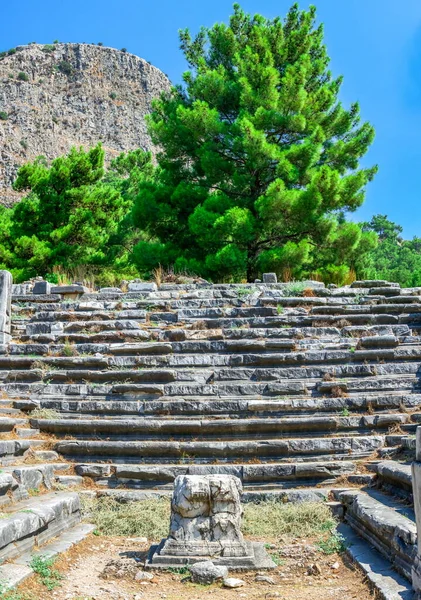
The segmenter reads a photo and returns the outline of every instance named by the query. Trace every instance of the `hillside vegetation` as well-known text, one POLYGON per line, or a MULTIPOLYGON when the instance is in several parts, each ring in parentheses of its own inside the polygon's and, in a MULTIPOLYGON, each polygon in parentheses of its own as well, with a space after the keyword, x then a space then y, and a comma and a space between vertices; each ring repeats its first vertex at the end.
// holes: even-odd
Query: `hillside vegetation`
POLYGON ((345 217, 363 204, 366 186, 377 172, 377 167, 361 168, 359 164, 375 137, 372 125, 361 120, 357 102, 346 109, 339 100, 342 77, 332 77, 323 37, 323 25, 317 25, 315 8, 301 12, 295 3, 283 20, 248 15, 236 4, 228 24, 217 24, 192 38, 188 30, 180 32, 181 48, 190 68, 183 76, 183 85, 162 93, 147 120, 149 134, 159 150, 155 162, 143 149, 122 153, 104 170, 104 150, 100 144, 89 150, 75 148, 50 163, 42 156, 20 168, 13 189, 23 197, 12 209, 2 208, 0 231, 0 264, 12 271, 17 282, 39 274, 54 281, 61 273, 84 269, 100 284, 111 284, 130 276, 150 277, 157 268, 201 276, 213 281, 251 281, 265 271, 275 271, 283 281, 310 277, 341 285, 358 277, 377 277, 393 279, 404 285, 421 284, 420 242, 402 242, 399 227, 380 215, 368 223, 356 224, 345 217))

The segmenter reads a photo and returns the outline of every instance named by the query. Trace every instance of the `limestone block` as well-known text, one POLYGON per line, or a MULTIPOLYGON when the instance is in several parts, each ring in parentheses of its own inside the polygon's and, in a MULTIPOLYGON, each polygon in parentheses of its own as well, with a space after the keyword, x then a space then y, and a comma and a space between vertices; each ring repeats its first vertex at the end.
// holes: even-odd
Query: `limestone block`
POLYGON ((128 291, 131 292, 154 292, 158 290, 156 283, 138 282, 132 282, 128 284, 128 291))
POLYGON ((214 565, 212 561, 202 561, 194 564, 190 567, 191 579, 193 583, 197 583, 203 585, 209 585, 216 581, 221 579, 225 579, 228 575, 228 571, 227 567, 214 565))
POLYGON ((40 294, 50 294, 51 292, 51 284, 46 281, 42 280, 40 281, 36 281, 33 288, 32 293, 37 295, 40 294))
POLYGON ((276 273, 263 273, 263 283, 277 283, 277 277, 276 273))

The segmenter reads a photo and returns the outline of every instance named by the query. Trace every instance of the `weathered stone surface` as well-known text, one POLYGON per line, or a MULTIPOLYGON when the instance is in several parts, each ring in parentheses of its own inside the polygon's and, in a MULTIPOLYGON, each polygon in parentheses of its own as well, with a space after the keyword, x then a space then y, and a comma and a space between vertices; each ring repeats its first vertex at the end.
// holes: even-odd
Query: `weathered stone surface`
POLYGON ((176 477, 171 505, 171 515, 169 536, 157 547, 152 547, 147 564, 153 567, 200 562, 200 557, 211 558, 216 565, 223 565, 235 568, 271 568, 275 565, 265 553, 262 557, 263 547, 256 554, 254 545, 246 542, 241 534, 241 496, 242 488, 241 481, 232 475, 183 475, 176 477))
POLYGON ((133 282, 128 284, 128 288, 129 292, 154 292, 158 290, 156 283, 144 282, 133 282))
POLYGON ((3 152, 0 168, 0 198, 7 203, 13 202, 19 196, 11 190, 11 184, 20 165, 40 155, 52 159, 75 146, 92 147, 101 139, 107 149, 108 160, 123 151, 137 148, 152 149, 144 118, 150 111, 151 101, 170 86, 168 79, 161 71, 134 55, 114 49, 90 44, 61 44, 54 44, 53 52, 44 52, 42 45, 34 44, 18 47, 16 54, 4 57, 0 63, 0 109, 8 114, 8 119, 1 122, 0 135, 3 152), (29 81, 18 81, 16 74, 21 71, 29 76, 29 81), (68 64, 72 72, 64 73, 56 67, 64 63, 68 64), (26 148, 19 143, 25 139, 26 148))
POLYGON ((273 283, 277 283, 277 277, 276 273, 263 273, 263 283, 267 283, 271 284, 273 283))
POLYGON ((33 288, 32 293, 37 295, 38 294, 50 294, 51 292, 51 285, 49 282, 45 281, 41 280, 43 281, 36 281, 33 288))
POLYGON ((223 579, 228 576, 228 571, 227 567, 214 565, 212 561, 202 561, 195 563, 189 567, 192 582, 197 583, 203 585, 209 585, 218 580, 223 579))

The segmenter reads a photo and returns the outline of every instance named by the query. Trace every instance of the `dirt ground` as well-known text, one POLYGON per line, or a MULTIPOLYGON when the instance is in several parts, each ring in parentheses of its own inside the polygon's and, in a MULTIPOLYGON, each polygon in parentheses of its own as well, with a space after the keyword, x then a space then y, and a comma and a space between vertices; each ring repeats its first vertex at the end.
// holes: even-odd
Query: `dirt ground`
POLYGON ((140 569, 141 561, 150 545, 135 539, 112 537, 98 537, 91 535, 83 542, 59 558, 54 566, 63 576, 60 586, 49 592, 41 582, 39 576, 35 576, 23 584, 19 590, 25 600, 105 600, 206 600, 258 599, 299 600, 373 600, 372 595, 361 574, 345 557, 334 554, 326 556, 316 549, 309 540, 296 540, 286 543, 272 539, 270 551, 280 565, 274 570, 265 574, 273 578, 275 584, 255 581, 256 572, 230 573, 230 576, 240 578, 245 581, 245 586, 235 589, 225 589, 220 583, 205 587, 182 581, 187 575, 155 571, 153 581, 135 581, 134 576, 140 569))

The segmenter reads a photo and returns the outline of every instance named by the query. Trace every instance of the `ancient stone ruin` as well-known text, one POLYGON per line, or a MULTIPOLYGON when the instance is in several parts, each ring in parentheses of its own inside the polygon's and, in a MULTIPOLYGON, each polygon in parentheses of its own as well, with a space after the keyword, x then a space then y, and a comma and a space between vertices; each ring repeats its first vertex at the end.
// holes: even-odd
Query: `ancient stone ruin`
POLYGON ((211 559, 214 564, 227 566, 234 570, 251 569, 274 568, 274 564, 267 554, 262 543, 252 543, 244 540, 241 530, 241 518, 242 514, 241 501, 242 485, 240 479, 232 475, 217 474, 213 475, 180 475, 175 479, 171 507, 171 518, 169 536, 157 547, 152 547, 147 567, 170 567, 193 563, 205 559, 211 559))
MULTIPOLYGON (((12 285, 10 321, 7 297, 8 275, 1 276, 6 294, 0 304, 4 326, 0 358, 1 395, 0 402, 0 495, 3 517, 0 522, 0 580, 12 586, 31 573, 30 554, 34 547, 51 556, 83 538, 93 526, 81 522, 80 503, 84 481, 90 481, 89 493, 128 501, 172 495, 176 477, 233 475, 242 482, 241 503, 269 500, 285 502, 325 501, 343 521, 340 527, 349 553, 364 570, 382 598, 412 599, 412 569, 418 553, 411 465, 415 457, 415 430, 421 421, 419 372, 421 364, 421 288, 407 288, 385 281, 358 281, 341 289, 316 282, 290 283, 216 284, 191 281, 181 284, 129 283, 127 289, 107 288, 92 292, 83 286, 12 285)), ((175 536, 165 549, 181 549, 176 517, 171 528, 175 536)))

